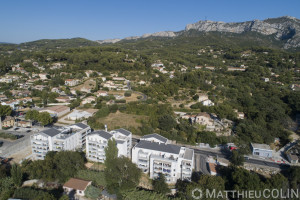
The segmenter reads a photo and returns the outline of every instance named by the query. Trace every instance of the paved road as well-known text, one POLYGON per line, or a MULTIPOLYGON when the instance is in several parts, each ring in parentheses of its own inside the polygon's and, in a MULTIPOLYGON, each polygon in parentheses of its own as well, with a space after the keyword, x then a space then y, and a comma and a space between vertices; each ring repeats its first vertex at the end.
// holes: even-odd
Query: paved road
MULTIPOLYGON (((191 148, 195 150, 194 151, 195 155, 198 154, 201 156, 209 156, 218 157, 222 158, 229 159, 231 152, 227 152, 227 151, 222 152, 217 150, 205 149, 191 148)), ((260 159, 255 159, 251 158, 249 159, 245 159, 245 163, 260 165, 268 167, 270 167, 282 169, 288 169, 290 166, 291 165, 276 163, 269 161, 262 160, 260 159)), ((135 142, 138 142, 138 139, 135 138, 131 139, 135 142)), ((202 167, 202 171, 204 169, 203 165, 202 167)), ((202 160, 201 163, 203 160, 202 158, 202 160)), ((206 164, 206 161, 205 162, 206 164)))
POLYGON ((140 92, 136 91, 132 91, 132 92, 137 94, 143 97, 142 98, 138 100, 141 101, 146 101, 147 99, 147 95, 144 94, 140 92))
MULTIPOLYGON (((268 161, 256 159, 251 158, 249 159, 245 159, 245 163, 260 165, 270 167, 284 169, 286 169, 290 167, 289 165, 285 164, 276 163, 268 161)), ((228 159, 230 155, 231 154, 226 152, 214 151, 214 152, 208 149, 200 149, 202 150, 196 149, 194 147, 194 150, 195 154, 199 154, 218 157, 224 158, 228 159)))
POLYGON ((195 154, 195 170, 196 172, 200 172, 204 174, 210 174, 207 167, 207 160, 206 162, 207 156, 205 155, 199 154, 195 154))

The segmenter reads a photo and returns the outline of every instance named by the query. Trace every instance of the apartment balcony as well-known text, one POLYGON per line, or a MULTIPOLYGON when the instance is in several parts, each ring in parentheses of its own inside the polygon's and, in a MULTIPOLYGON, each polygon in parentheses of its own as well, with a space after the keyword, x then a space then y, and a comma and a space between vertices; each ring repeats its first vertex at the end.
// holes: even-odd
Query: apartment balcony
POLYGON ((164 162, 163 167, 166 168, 170 169, 171 168, 171 164, 165 164, 164 162))
POLYGON ((138 158, 147 159, 148 159, 147 155, 142 154, 138 154, 138 158))
POLYGON ((160 162, 155 161, 153 162, 155 165, 162 166, 162 163, 160 162))
POLYGON ((163 169, 162 171, 165 173, 171 173, 171 170, 169 169, 163 169))
POLYGON ((39 151, 47 151, 49 150, 48 146, 47 148, 43 147, 45 148, 41 147, 32 146, 32 149, 39 151))
POLYGON ((148 165, 140 164, 139 163, 138 167, 144 169, 148 169, 148 165))
POLYGON ((40 143, 32 142, 31 144, 34 146, 38 146, 47 147, 48 145, 48 143, 40 143))
POLYGON ((138 159, 138 162, 143 163, 148 163, 148 161, 146 160, 138 159))
POLYGON ((36 139, 33 137, 31 137, 31 141, 34 142, 38 142, 38 143, 42 142, 46 142, 47 144, 48 140, 36 139))

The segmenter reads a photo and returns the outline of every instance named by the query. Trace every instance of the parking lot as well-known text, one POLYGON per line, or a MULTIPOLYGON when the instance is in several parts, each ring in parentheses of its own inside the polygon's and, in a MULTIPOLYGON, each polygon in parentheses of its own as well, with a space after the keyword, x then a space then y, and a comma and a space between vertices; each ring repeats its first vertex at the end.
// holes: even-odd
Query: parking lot
MULTIPOLYGON (((7 130, 1 130, 1 132, 3 132, 11 134, 18 136, 18 140, 13 140, 0 138, 0 142, 1 140, 3 142, 1 147, 0 148, 0 156, 5 157, 9 157, 16 154, 23 154, 24 151, 30 147, 30 136, 35 133, 45 129, 44 127, 36 126, 35 126, 31 128, 15 127, 11 128, 7 130)), ((28 156, 26 152, 26 156, 24 152, 24 157, 28 156)), ((18 157, 22 157, 22 155, 18 155, 18 157)))

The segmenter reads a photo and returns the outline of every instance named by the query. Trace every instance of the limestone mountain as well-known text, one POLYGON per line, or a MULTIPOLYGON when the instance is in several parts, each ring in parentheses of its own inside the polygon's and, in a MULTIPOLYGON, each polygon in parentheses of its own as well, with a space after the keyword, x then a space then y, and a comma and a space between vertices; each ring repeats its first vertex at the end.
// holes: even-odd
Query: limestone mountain
POLYGON ((147 38, 152 37, 159 37, 172 38, 180 36, 189 36, 189 33, 194 33, 196 31, 200 33, 214 32, 221 33, 246 34, 250 32, 258 33, 256 37, 265 36, 270 36, 275 42, 278 41, 276 45, 279 47, 286 49, 296 48, 300 48, 300 20, 296 18, 288 16, 284 16, 277 18, 269 18, 265 20, 253 20, 251 21, 231 23, 210 21, 208 20, 203 21, 199 21, 195 23, 186 25, 185 30, 177 32, 167 31, 160 32, 151 34, 145 34, 141 36, 131 37, 121 39, 107 40, 97 41, 101 44, 106 43, 114 43, 126 40, 134 40, 147 38))

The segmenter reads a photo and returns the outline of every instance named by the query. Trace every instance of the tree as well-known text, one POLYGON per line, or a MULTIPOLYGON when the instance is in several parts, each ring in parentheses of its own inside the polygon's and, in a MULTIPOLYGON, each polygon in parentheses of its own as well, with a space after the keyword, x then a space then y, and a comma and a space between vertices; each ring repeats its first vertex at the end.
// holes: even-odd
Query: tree
POLYGON ((16 187, 20 187, 22 183, 23 174, 19 165, 15 164, 13 165, 12 166, 11 171, 11 175, 13 182, 16 187))
POLYGON ((115 140, 109 140, 108 145, 105 149, 106 157, 104 174, 106 182, 106 187, 109 193, 114 194, 114 193, 119 194, 123 191, 133 189, 138 185, 140 177, 141 177, 141 172, 139 168, 133 163, 132 164, 131 160, 125 157, 118 157, 118 149, 117 149, 115 140))
MULTIPOLYGON (((168 197, 162 194, 159 194, 155 192, 143 190, 139 190, 135 189, 133 190, 131 190, 122 192, 122 199, 127 200, 145 200, 143 199, 152 200, 171 200, 168 197)), ((180 200, 176 198, 174 198, 171 199, 175 200, 180 200)))
POLYGON ((97 199, 101 194, 101 193, 100 189, 94 186, 90 185, 91 186, 88 186, 85 192, 85 196, 92 199, 97 199))
POLYGON ((159 125, 159 127, 161 130, 168 131, 172 130, 176 125, 177 124, 175 120, 172 116, 168 115, 164 115, 162 116, 158 119, 159 125))
POLYGON ((31 120, 38 121, 39 112, 36 110, 31 110, 27 111, 25 118, 27 120, 31 120))
POLYGON ((58 199, 61 200, 69 200, 69 196, 65 194, 63 195, 58 199))
POLYGON ((199 94, 198 96, 197 94, 193 96, 193 100, 197 101, 199 98, 199 94))
POLYGON ((166 185, 166 180, 164 174, 160 173, 158 177, 152 181, 153 189, 154 191, 158 193, 165 194, 170 192, 170 188, 169 190, 167 183, 166 185))
POLYGON ((105 152, 106 158, 104 163, 106 167, 112 167, 109 165, 114 164, 113 161, 117 159, 118 155, 118 149, 116 145, 116 141, 113 139, 111 140, 109 140, 108 143, 107 147, 105 148, 105 152))
POLYGON ((43 112, 39 113, 38 117, 38 121, 41 122, 42 125, 44 126, 52 123, 53 121, 53 120, 49 113, 47 112, 43 112))
POLYGON ((5 116, 11 115, 12 111, 11 107, 7 105, 1 105, 0 103, 0 117, 5 116))
POLYGON ((231 159, 231 163, 236 166, 238 166, 243 165, 244 161, 244 156, 242 154, 235 150, 232 151, 231 159))

